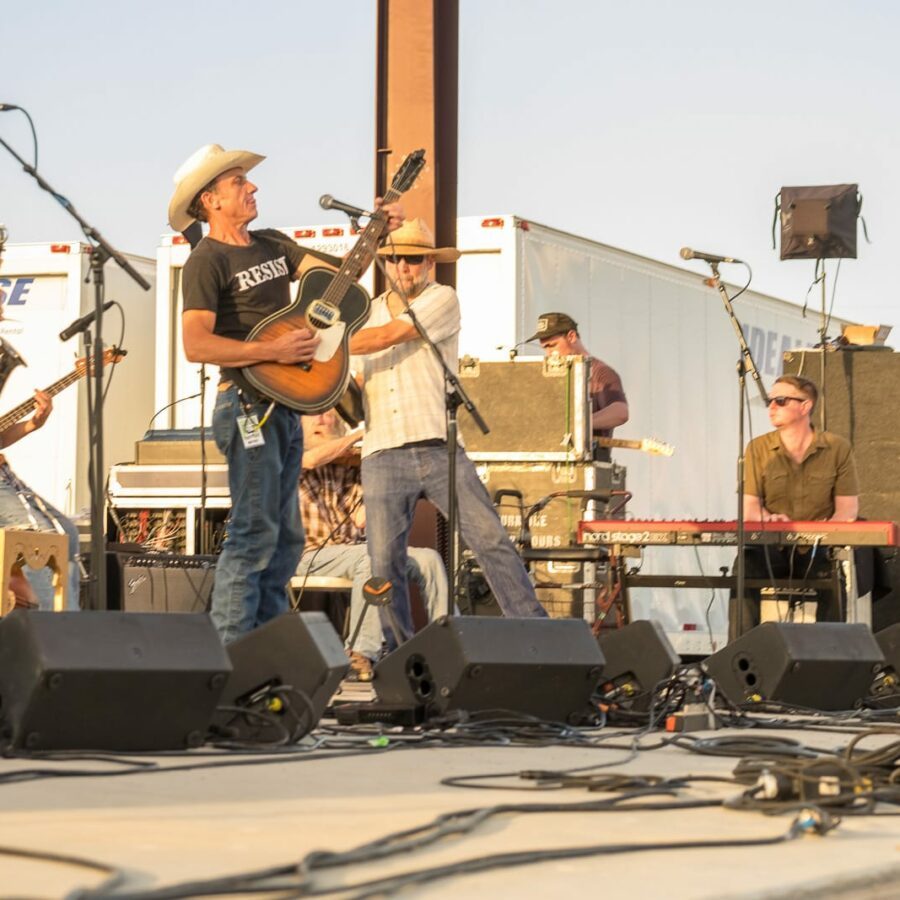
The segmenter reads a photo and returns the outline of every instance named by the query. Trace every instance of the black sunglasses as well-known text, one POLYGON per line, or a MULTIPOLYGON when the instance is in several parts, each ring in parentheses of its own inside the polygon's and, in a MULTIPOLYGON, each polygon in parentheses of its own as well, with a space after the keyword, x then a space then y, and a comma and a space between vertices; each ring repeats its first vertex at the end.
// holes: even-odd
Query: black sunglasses
POLYGON ((775 404, 780 407, 786 406, 788 402, 793 401, 801 403, 808 399, 803 397, 783 396, 768 397, 768 405, 775 404))
POLYGON ((410 265, 418 265, 422 263, 426 257, 424 254, 414 255, 409 255, 403 254, 392 257, 392 261, 398 263, 402 260, 404 260, 410 265))

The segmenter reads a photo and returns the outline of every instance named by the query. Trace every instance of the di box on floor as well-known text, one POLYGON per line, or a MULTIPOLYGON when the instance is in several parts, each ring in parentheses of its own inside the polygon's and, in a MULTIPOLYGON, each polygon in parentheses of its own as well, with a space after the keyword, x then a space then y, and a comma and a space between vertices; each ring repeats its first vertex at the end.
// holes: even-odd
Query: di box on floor
POLYGON ((0 742, 15 749, 38 750, 80 749, 149 751, 190 747, 202 744, 231 667, 217 633, 206 615, 132 614, 106 611, 52 612, 16 610, 0 621, 0 742))
POLYGON ((757 626, 706 660, 702 665, 731 703, 740 704, 757 697, 790 705, 821 710, 850 710, 859 700, 868 695, 875 675, 884 663, 884 656, 868 626, 861 624, 827 623, 786 623, 768 622, 757 626))
POLYGON ((507 710, 548 720, 573 723, 584 721, 590 714, 590 699, 602 676, 604 658, 586 622, 576 619, 526 619, 460 616, 437 619, 376 665, 373 684, 380 703, 425 707, 429 716, 440 716, 452 710, 480 711, 507 710))
POLYGON ((602 684, 610 686, 605 690, 616 692, 616 702, 636 710, 648 710, 652 702, 654 688, 671 677, 680 663, 680 658, 669 641, 659 622, 649 620, 638 620, 620 629, 609 630, 599 637, 598 642, 605 660, 602 684))
POLYGON ((349 668, 349 661, 338 634, 325 614, 320 612, 285 613, 227 645, 227 650, 233 669, 222 699, 223 710, 216 714, 215 729, 219 736, 246 742, 267 743, 299 739, 314 728, 349 668))

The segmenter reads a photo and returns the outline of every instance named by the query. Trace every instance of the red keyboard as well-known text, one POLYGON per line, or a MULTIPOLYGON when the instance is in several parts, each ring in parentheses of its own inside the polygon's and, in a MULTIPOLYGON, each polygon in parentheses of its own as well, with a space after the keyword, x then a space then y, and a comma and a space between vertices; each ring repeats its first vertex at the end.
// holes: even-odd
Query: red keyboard
MULTIPOLYGON (((687 545, 733 546, 737 544, 737 523, 733 521, 675 520, 670 521, 656 520, 586 520, 578 524, 578 543, 589 545, 612 545, 619 544, 632 546, 687 545)), ((834 522, 828 521, 794 521, 790 522, 745 522, 745 541, 747 545, 764 544, 798 544, 803 545, 892 547, 898 545, 898 528, 894 522, 878 521, 834 522)))

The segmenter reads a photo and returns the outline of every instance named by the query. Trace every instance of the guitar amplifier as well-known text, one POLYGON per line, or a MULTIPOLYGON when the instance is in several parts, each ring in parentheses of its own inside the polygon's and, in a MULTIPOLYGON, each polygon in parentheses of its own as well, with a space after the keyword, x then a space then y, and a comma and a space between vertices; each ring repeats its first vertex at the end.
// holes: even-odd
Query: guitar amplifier
POLYGON ((475 461, 499 460, 590 461, 592 457, 589 393, 590 366, 584 358, 552 356, 544 359, 517 360, 509 362, 483 362, 467 356, 460 361, 459 372, 462 385, 490 428, 489 434, 484 435, 464 410, 459 415, 460 429, 468 456, 475 461))
POLYGON ((215 576, 216 556, 182 556, 174 555, 129 556, 122 560, 121 579, 120 608, 126 612, 206 613, 209 609, 215 576))
POLYGON ((476 462, 476 469, 494 503, 501 521, 514 541, 520 537, 523 515, 543 497, 561 491, 592 491, 609 496, 611 500, 594 504, 584 498, 555 498, 530 520, 531 545, 536 549, 576 545, 578 524, 584 518, 604 518, 616 504, 618 498, 611 493, 625 490, 626 468, 614 463, 602 462, 583 463, 537 462, 497 462, 476 462))

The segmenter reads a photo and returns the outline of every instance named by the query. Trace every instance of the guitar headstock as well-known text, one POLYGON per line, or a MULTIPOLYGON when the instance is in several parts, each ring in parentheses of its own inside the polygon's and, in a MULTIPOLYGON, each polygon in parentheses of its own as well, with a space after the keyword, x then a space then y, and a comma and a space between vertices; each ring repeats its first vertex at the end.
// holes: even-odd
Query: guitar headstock
POLYGON ((391 185, 391 190, 399 194, 406 192, 411 186, 419 174, 425 163, 425 149, 420 149, 410 153, 406 156, 392 180, 391 185))
POLYGON ((675 448, 671 445, 652 438, 645 438, 641 440, 641 450, 650 454, 670 457, 674 454, 675 448))
MULTIPOLYGON (((121 361, 127 354, 127 350, 113 346, 106 349, 103 354, 103 365, 115 364, 121 361)), ((87 357, 80 357, 75 364, 76 371, 83 374, 88 368, 88 362, 87 357)), ((90 362, 93 363, 93 357, 90 362)))

